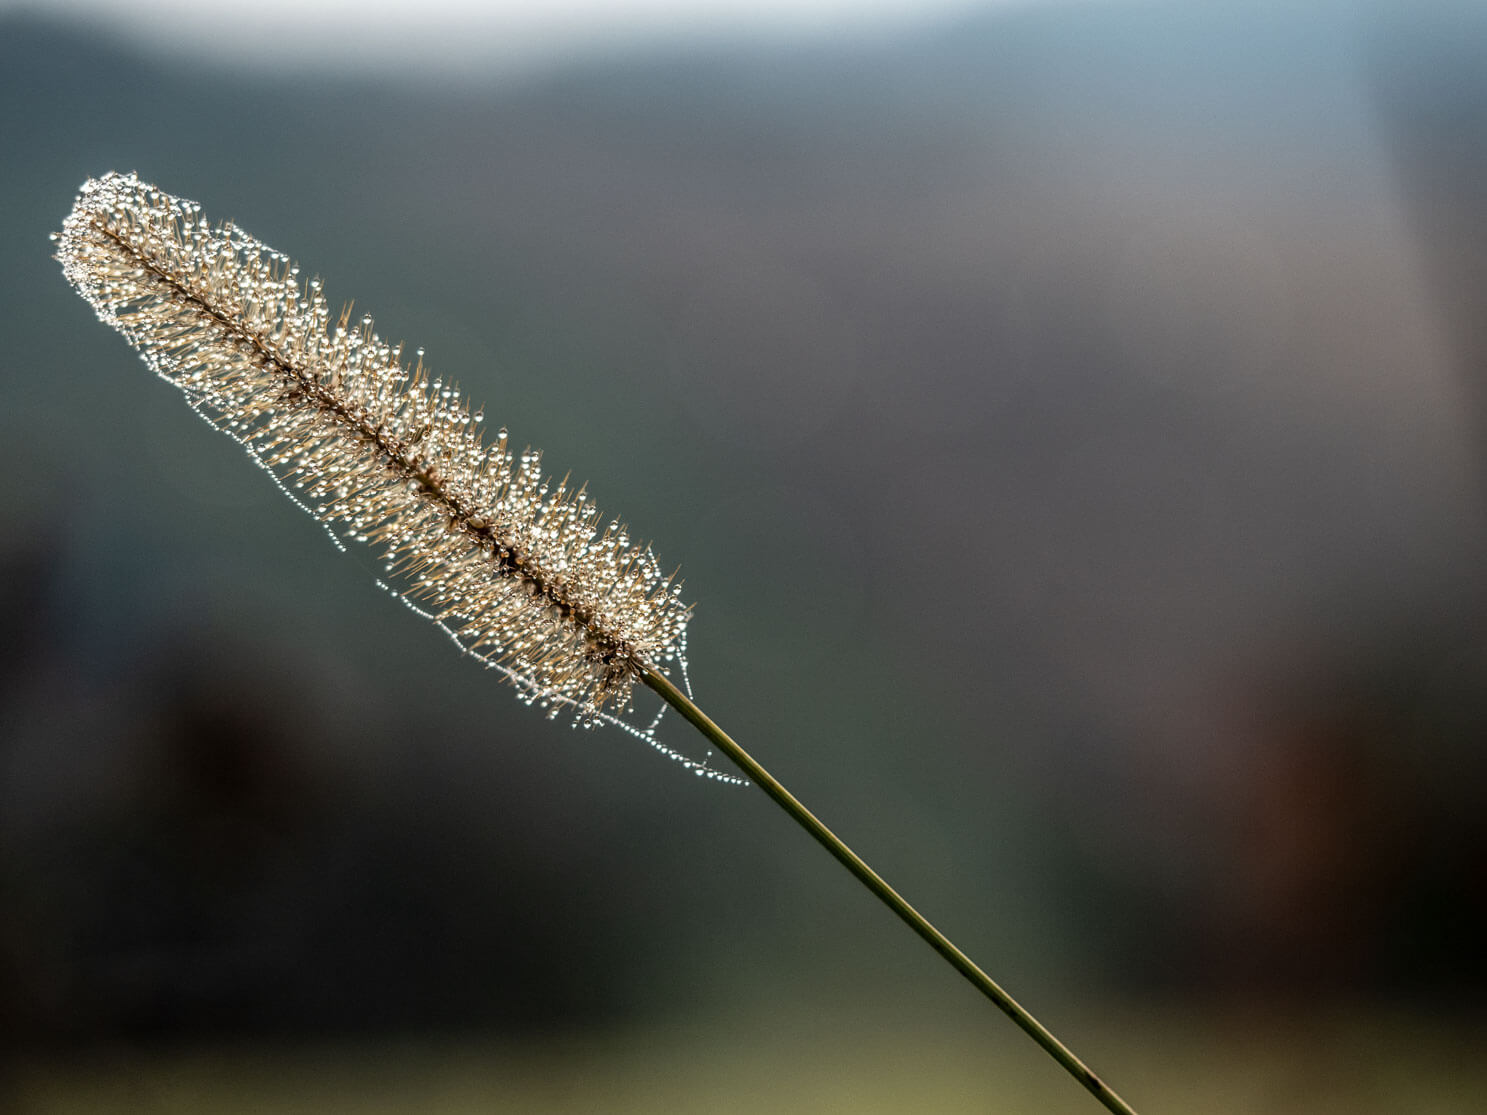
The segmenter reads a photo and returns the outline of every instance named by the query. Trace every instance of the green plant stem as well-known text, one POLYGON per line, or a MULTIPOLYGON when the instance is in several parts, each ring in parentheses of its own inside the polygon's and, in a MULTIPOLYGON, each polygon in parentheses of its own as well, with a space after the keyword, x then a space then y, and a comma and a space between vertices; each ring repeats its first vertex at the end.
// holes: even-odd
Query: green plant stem
POLYGON ((658 671, 650 668, 641 675, 644 682, 677 710, 888 907, 1002 1011, 1109 1110, 1120 1115, 1137 1115, 1133 1109, 1034 1017, 898 893, 691 700, 658 671))

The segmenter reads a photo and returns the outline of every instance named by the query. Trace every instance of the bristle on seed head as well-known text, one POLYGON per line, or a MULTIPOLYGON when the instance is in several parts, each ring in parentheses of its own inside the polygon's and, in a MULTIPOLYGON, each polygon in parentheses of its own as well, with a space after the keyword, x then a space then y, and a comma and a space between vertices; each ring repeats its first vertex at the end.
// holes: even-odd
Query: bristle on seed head
POLYGON ((332 316, 319 279, 302 279, 296 264, 229 223, 212 227, 195 203, 171 196, 131 175, 112 173, 85 183, 56 240, 65 275, 104 320, 125 336, 154 371, 183 391, 199 414, 238 441, 329 528, 380 549, 399 586, 479 657, 496 664, 532 698, 576 710, 581 721, 627 707, 634 682, 643 671, 676 658, 690 614, 648 547, 636 545, 619 522, 605 523, 583 490, 543 477, 539 452, 511 450, 504 429, 488 445, 481 434, 482 415, 452 384, 430 376, 419 357, 412 367, 374 331, 370 317, 332 316))

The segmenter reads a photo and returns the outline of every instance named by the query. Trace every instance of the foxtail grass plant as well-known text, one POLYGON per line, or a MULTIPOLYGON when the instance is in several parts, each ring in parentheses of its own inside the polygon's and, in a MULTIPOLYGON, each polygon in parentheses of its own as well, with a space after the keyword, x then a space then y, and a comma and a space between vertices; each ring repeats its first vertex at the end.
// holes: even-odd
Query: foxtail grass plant
POLYGON ((676 581, 619 521, 605 522, 583 488, 545 477, 539 452, 513 450, 505 429, 486 439, 482 412, 450 384, 375 333, 371 318, 331 313, 319 278, 303 278, 295 263, 229 223, 211 225, 194 202, 171 196, 129 174, 112 173, 85 183, 56 240, 63 273, 103 320, 123 334, 156 373, 182 391, 195 412, 239 443, 290 498, 319 520, 339 547, 346 536, 378 552, 389 580, 382 585, 442 629, 465 651, 502 674, 526 701, 585 726, 612 724, 631 732, 699 775, 733 782, 744 779, 663 746, 651 724, 634 723, 632 697, 637 683, 655 691, 804 829, 1110 1111, 1134 1115, 1129 1105, 850 849, 692 701, 686 675, 685 634, 691 613, 676 581))

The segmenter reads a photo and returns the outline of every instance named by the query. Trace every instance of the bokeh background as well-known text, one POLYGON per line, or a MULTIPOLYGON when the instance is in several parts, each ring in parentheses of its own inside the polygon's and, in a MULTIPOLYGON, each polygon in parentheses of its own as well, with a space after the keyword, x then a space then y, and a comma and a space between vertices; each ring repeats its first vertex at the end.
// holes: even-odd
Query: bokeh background
POLYGON ((682 568, 695 609, 690 658, 699 703, 1144 1112, 1481 1112, 1487 1100, 1487 10, 1467 2, 897 4, 864 15, 849 5, 565 5, 463 9, 441 5, 130 5, 0 3, 0 625, 0 1106, 17 1111, 1089 1111, 1095 1104, 755 791, 703 784, 621 734, 548 723, 371 583, 367 555, 343 555, 104 328, 63 281, 48 244, 85 176, 130 169, 283 249, 445 372, 682 568))

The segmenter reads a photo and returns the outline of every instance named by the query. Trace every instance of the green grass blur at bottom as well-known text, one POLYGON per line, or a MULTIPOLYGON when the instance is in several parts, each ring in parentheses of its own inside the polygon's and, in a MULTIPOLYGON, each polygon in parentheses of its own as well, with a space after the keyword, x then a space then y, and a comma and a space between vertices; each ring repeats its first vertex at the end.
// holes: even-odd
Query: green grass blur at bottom
MULTIPOLYGON (((548 1112, 885 1113, 891 1112, 1076 1113, 1100 1108, 1017 1032, 941 1028, 921 1017, 889 1029, 862 1013, 836 1015, 768 1014, 749 1021, 733 1015, 709 1027, 632 1029, 605 1036, 524 1042, 469 1037, 276 1047, 237 1045, 146 1052, 117 1049, 24 1064, 11 1079, 10 1110, 26 1113, 103 1112, 548 1112)), ((1192 1012, 1080 1013, 1067 1026, 1095 1064, 1141 1113, 1354 1113, 1428 1111, 1438 1115, 1480 1112, 1487 1085, 1483 1021, 1465 1025, 1422 1016, 1331 1014, 1311 1018, 1260 1010, 1227 1012, 1220 1019, 1192 1012)))

